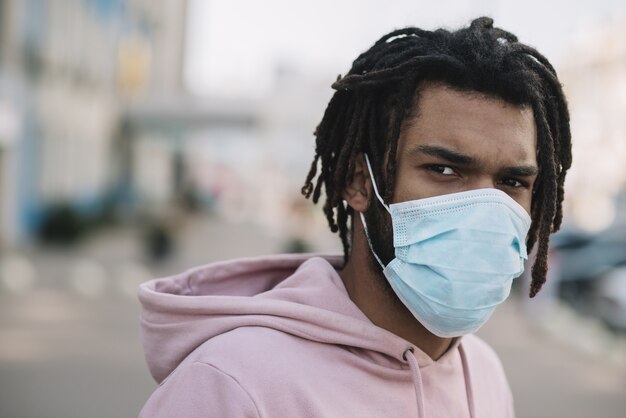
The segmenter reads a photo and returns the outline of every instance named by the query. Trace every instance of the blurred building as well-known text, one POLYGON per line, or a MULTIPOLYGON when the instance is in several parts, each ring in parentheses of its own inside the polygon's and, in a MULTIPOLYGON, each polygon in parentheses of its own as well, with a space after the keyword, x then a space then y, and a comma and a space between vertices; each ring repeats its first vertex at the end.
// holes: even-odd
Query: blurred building
POLYGON ((619 24, 605 25, 586 32, 561 67, 560 73, 570 105, 574 158, 572 169, 567 181, 569 219, 585 229, 600 230, 614 223, 626 224, 626 128, 626 45, 626 21, 619 24))
POLYGON ((35 232, 49 208, 54 204, 63 203, 88 216, 102 211, 114 194, 118 177, 115 144, 119 129, 121 113, 127 103, 149 96, 162 97, 182 90, 181 76, 184 48, 186 1, 148 0, 75 0, 56 1, 34 0, 9 0, 0 2, 0 242, 10 244, 35 232))
POLYGON ((120 154, 128 157, 123 191, 119 200, 126 202, 132 211, 140 210, 156 216, 191 191, 205 204, 209 204, 221 215, 231 220, 255 223, 278 235, 289 235, 300 220, 290 218, 303 211, 293 209, 303 198, 299 192, 310 166, 314 150, 314 129, 321 119, 326 105, 332 93, 330 86, 335 77, 331 75, 323 76, 282 62, 276 69, 271 87, 263 97, 241 97, 173 95, 161 99, 150 97, 130 103, 124 112, 122 144, 130 148, 120 154))
POLYGON ((259 147, 259 103, 242 99, 230 100, 223 98, 201 98, 183 94, 173 94, 166 97, 148 97, 128 103, 124 109, 117 141, 117 151, 119 167, 118 186, 116 201, 129 213, 159 217, 164 216, 163 212, 187 198, 198 199, 200 204, 213 204, 215 199, 224 199, 226 195, 238 194, 239 177, 235 171, 246 161, 236 159, 252 153, 259 147))

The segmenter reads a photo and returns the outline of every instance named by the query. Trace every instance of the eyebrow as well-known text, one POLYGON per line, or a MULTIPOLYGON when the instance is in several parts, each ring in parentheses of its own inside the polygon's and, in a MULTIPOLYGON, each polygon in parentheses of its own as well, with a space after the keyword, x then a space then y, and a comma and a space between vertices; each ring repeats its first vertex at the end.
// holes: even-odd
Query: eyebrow
MULTIPOLYGON (((461 153, 457 151, 448 149, 440 146, 430 145, 421 145, 408 152, 412 154, 422 153, 440 158, 452 163, 469 167, 476 167, 480 165, 478 160, 466 154, 461 153)), ((536 176, 538 173, 538 168, 533 165, 527 165, 523 166, 515 166, 507 167, 501 170, 501 175, 525 177, 536 176)))
POLYGON ((475 159, 468 155, 460 153, 456 151, 445 148, 440 146, 426 145, 420 145, 410 151, 410 154, 415 154, 419 152, 429 155, 441 158, 453 163, 467 166, 478 165, 478 163, 475 159))
POLYGON ((516 166, 514 167, 508 167, 502 170, 502 174, 509 176, 518 177, 525 177, 536 176, 538 173, 538 168, 534 166, 516 166))

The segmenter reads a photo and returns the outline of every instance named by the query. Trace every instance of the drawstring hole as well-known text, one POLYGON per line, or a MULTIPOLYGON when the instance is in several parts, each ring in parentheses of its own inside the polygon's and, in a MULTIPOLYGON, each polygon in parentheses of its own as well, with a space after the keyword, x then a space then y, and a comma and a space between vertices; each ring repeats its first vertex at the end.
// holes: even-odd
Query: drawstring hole
POLYGON ((409 351, 412 353, 414 353, 414 347, 409 347, 404 351, 402 356, 405 361, 408 361, 407 354, 408 350, 409 351))

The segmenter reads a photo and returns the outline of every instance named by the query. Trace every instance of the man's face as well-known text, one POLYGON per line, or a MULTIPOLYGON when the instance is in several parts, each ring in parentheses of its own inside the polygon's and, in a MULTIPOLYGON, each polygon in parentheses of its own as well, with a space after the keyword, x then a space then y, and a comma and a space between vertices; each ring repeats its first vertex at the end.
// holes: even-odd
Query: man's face
MULTIPOLYGON (((398 143, 395 187, 390 204, 482 188, 496 188, 505 192, 530 213, 533 186, 537 175, 536 146, 536 131, 532 109, 508 104, 500 99, 484 96, 477 93, 460 92, 439 84, 428 84, 421 89, 416 112, 405 121, 398 143)), ((368 225, 372 225, 372 239, 374 246, 380 253, 384 262, 389 262, 394 255, 392 234, 389 216, 374 196, 370 203, 367 214, 368 225)))
POLYGON ((396 180, 393 198, 393 203, 482 188, 496 188, 505 192, 530 213, 533 186, 537 173, 535 124, 532 109, 509 104, 499 99, 453 90, 441 85, 427 85, 422 89, 416 113, 406 121, 398 143, 396 180))

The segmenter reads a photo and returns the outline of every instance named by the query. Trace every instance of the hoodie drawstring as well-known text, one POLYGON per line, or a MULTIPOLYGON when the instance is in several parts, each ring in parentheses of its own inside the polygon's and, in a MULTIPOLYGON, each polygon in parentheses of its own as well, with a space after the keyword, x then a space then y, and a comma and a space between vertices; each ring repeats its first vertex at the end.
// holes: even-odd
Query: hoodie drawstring
POLYGON ((474 398, 472 385, 468 362, 466 353, 464 347, 461 342, 458 347, 461 359, 467 397, 469 410, 471 418, 475 418, 476 417, 474 405, 474 398))
MULTIPOLYGON (((413 378, 416 395, 418 414, 418 418, 426 418, 424 410, 423 387, 421 374, 417 360, 414 355, 412 348, 407 348, 403 354, 404 359, 408 362, 413 378)), ((470 418, 475 418, 476 416, 475 412, 473 391, 466 352, 462 344, 458 346, 461 359, 463 373, 470 418)))
POLYGON ((418 413, 418 418, 426 418, 424 410, 423 387, 421 375, 417 361, 413 353, 412 348, 407 348, 403 354, 403 356, 408 362, 413 378, 414 386, 416 394, 418 413))

